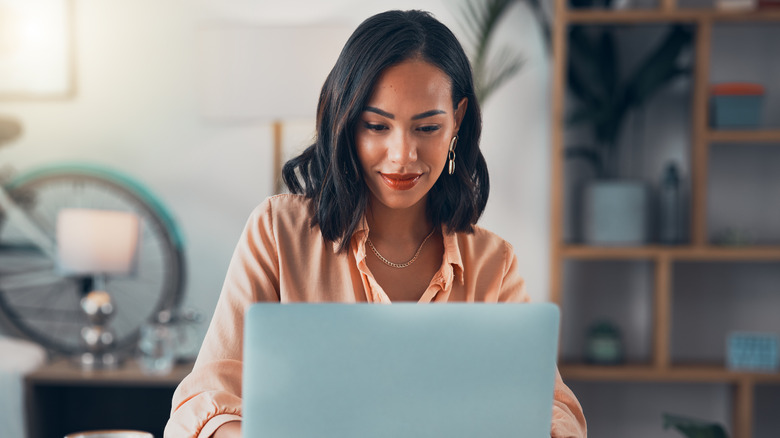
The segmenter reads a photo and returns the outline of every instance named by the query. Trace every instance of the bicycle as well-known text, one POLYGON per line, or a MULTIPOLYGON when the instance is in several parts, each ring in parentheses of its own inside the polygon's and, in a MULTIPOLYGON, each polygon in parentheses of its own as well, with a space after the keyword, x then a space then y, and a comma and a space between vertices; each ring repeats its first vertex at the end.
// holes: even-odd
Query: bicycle
MULTIPOLYGON (((46 166, 15 176, 0 176, 0 319, 14 332, 38 343, 54 354, 76 355, 85 351, 78 334, 88 321, 78 302, 91 289, 94 278, 87 276, 71 276, 60 273, 57 268, 56 233, 57 212, 64 208, 87 208, 133 212, 141 218, 141 224, 136 268, 132 275, 105 277, 105 289, 111 296, 117 310, 110 324, 116 332, 116 352, 128 353, 136 346, 141 326, 164 310, 174 310, 180 305, 183 297, 185 272, 183 244, 179 230, 170 213, 150 191, 129 176, 97 165, 72 163, 46 166)), ((10 120, 0 118, 0 147, 20 135, 19 125, 10 120)))

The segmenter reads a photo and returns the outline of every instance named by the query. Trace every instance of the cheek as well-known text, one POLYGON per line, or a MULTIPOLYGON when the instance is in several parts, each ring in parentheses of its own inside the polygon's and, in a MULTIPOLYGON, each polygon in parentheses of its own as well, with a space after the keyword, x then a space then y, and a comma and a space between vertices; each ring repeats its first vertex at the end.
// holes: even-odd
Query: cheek
POLYGON ((444 138, 447 136, 441 136, 434 141, 430 142, 429 147, 426 148, 426 161, 434 163, 442 163, 446 160, 448 152, 449 144, 449 138, 444 138))
POLYGON ((361 165, 364 169, 370 165, 370 158, 372 146, 366 137, 357 133, 355 136, 356 153, 359 161, 361 165))

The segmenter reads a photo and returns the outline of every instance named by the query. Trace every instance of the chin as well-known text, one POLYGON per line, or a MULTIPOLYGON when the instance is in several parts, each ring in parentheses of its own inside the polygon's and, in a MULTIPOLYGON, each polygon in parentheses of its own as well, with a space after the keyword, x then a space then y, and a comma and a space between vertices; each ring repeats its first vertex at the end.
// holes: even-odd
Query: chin
POLYGON ((398 210, 402 210, 411 208, 417 206, 424 200, 421 198, 411 200, 387 199, 379 199, 380 202, 385 206, 391 209, 398 210))
POLYGON ((412 190, 408 191, 402 191, 389 193, 386 191, 380 192, 379 196, 375 195, 377 194, 372 192, 374 200, 380 203, 385 207, 396 210, 402 210, 411 208, 425 202, 428 190, 427 190, 422 194, 409 192, 417 192, 417 190, 412 190))

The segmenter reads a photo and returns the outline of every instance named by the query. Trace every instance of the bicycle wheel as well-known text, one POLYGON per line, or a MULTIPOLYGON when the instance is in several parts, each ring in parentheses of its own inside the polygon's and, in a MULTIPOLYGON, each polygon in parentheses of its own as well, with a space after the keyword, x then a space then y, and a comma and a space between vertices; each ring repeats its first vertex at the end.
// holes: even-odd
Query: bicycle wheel
MULTIPOLYGON (((141 218, 141 229, 136 271, 131 275, 105 277, 105 289, 111 296, 116 308, 114 316, 109 323, 116 331, 116 348, 123 353, 136 345, 141 325, 162 310, 176 308, 183 298, 184 262, 182 242, 176 225, 161 204, 143 187, 126 176, 96 167, 81 165, 69 165, 46 168, 23 175, 11 182, 6 189, 37 226, 54 241, 58 211, 64 208, 88 208, 132 212, 141 218)), ((88 322, 78 302, 89 291, 92 281, 90 277, 65 276, 57 271, 56 260, 29 241, 8 219, 0 230, 0 312, 19 333, 55 352, 74 354, 85 351, 80 341, 80 330, 88 322)))

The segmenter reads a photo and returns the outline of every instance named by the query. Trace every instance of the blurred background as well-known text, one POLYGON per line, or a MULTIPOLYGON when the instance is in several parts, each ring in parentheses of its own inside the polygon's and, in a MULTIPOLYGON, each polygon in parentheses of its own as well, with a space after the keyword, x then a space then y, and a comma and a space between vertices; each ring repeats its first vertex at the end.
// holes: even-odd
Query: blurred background
MULTIPOLYGON (((332 41, 330 46, 306 47, 307 55, 321 51, 335 58, 350 32, 366 17, 386 9, 428 9, 456 32, 463 33, 454 16, 460 12, 458 2, 260 1, 177 1, 76 0, 66 3, 72 6, 73 40, 73 92, 57 99, 0 100, 0 113, 17 118, 23 125, 23 135, 0 151, 0 160, 20 171, 55 161, 84 161, 105 165, 131 175, 152 190, 170 210, 182 229, 186 249, 187 273, 185 304, 202 310, 208 320, 216 302, 232 251, 251 209, 273 193, 274 146, 271 117, 244 118, 212 117, 221 109, 208 106, 206 70, 214 67, 203 63, 209 54, 203 40, 210 30, 234 27, 323 27, 341 29, 342 41, 332 41)), ((547 297, 547 150, 549 107, 547 102, 548 60, 534 19, 518 3, 505 18, 513 24, 499 28, 495 39, 511 42, 527 61, 521 74, 514 76, 485 107, 483 149, 488 161, 492 183, 490 204, 481 224, 505 237, 515 246, 532 295, 539 300, 547 297)), ((317 91, 324 80, 324 75, 311 84, 302 82, 311 76, 291 68, 306 65, 306 60, 296 59, 296 42, 278 38, 272 42, 288 57, 258 60, 274 79, 284 76, 285 84, 317 91)), ((307 145, 313 133, 317 94, 293 105, 297 114, 285 121, 284 151, 287 158, 307 145)), ((262 84, 270 79, 258 75, 252 80, 262 84)), ((279 107, 283 102, 276 97, 268 106, 279 107)))
MULTIPOLYGON (((514 66, 484 103, 482 149, 490 169, 491 197, 480 224, 513 244, 532 300, 557 302, 562 308, 561 373, 581 400, 593 436, 679 436, 719 424, 732 437, 774 437, 780 425, 773 411, 780 401, 778 362, 780 251, 780 123, 780 31, 777 1, 768 0, 416 0, 334 1, 201 0, 0 0, 0 118, 14 121, 22 133, 0 146, 0 176, 4 182, 48 164, 82 162, 123 173, 146 187, 167 210, 180 231, 185 269, 178 309, 186 309, 189 350, 182 359, 191 359, 207 329, 235 243, 252 208, 277 191, 278 166, 311 143, 318 91, 350 32, 368 16, 390 9, 427 9, 453 30, 473 57, 474 8, 496 15, 486 50, 489 68, 514 66), (20 49, 21 34, 30 45, 20 49)), ((16 343, 15 332, 0 324, 1 389, 0 412, 8 413, 9 437, 59 436, 80 429, 128 427, 158 432, 170 409, 170 393, 192 364, 184 360, 172 368, 130 365, 92 375, 54 354, 16 343)), ((165 338, 174 316, 155 313, 142 333, 151 346, 165 338)), ((124 304, 119 300, 115 310, 120 339, 124 304)), ((0 274, 11 266, 0 257, 0 274)))
MULTIPOLYGON (((350 32, 368 16, 389 9, 421 9, 428 10, 463 38, 463 2, 431 1, 365 1, 168 0, 37 0, 33 2, 0 0, 0 116, 20 124, 21 134, 0 148, 0 163, 7 181, 41 166, 64 163, 88 163, 122 173, 146 187, 168 211, 180 230, 186 270, 181 307, 201 316, 189 328, 189 344, 199 345, 214 309, 234 246, 252 209, 275 191, 275 166, 310 144, 319 89, 350 32), (274 122, 281 122, 282 135, 275 137, 274 122), (30 45, 20 49, 18 38, 26 38, 30 45)), ((489 205, 480 225, 499 233, 514 245, 534 300, 547 300, 548 266, 549 60, 537 22, 521 1, 508 8, 494 34, 494 45, 511 44, 511 50, 523 58, 522 72, 511 77, 483 108, 484 125, 482 147, 488 162, 492 188, 489 205)), ((107 394, 67 391, 68 385, 92 387, 91 377, 77 373, 67 378, 66 388, 50 384, 50 375, 38 376, 44 383, 33 383, 35 399, 83 407, 60 412, 58 418, 39 421, 38 411, 24 415, 21 395, 25 373, 40 363, 36 354, 26 363, 10 361, 26 350, 8 339, 0 348, 3 364, 10 368, 10 399, 0 401, 8 410, 9 436, 22 436, 25 417, 30 436, 51 436, 86 428, 117 426, 109 418, 127 421, 113 412, 145 406, 156 411, 157 422, 135 423, 135 428, 157 429, 169 410, 170 390, 182 376, 177 367, 164 384, 149 376, 107 394), (86 407, 104 412, 91 422, 78 420, 86 407)), ((131 307, 116 297, 116 330, 131 307)), ((0 334, 15 335, 5 324, 0 334)))

